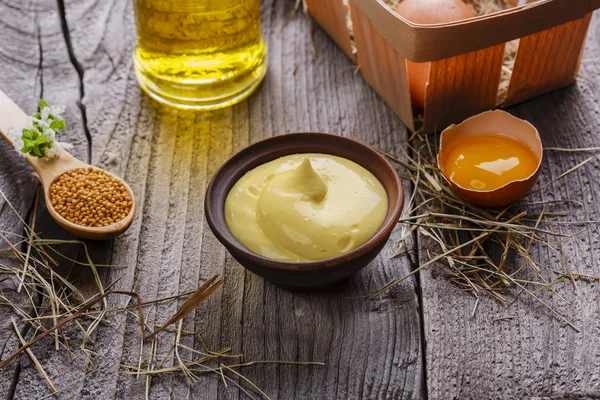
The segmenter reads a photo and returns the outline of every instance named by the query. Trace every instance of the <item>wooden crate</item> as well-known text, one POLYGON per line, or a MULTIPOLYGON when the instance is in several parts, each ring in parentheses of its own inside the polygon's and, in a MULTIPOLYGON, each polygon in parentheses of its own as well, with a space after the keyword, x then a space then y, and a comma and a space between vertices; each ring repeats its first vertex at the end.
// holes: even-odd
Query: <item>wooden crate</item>
POLYGON ((427 132, 438 131, 477 113, 497 107, 514 104, 571 84, 576 78, 592 11, 600 7, 600 0, 540 0, 492 14, 446 24, 428 25, 413 24, 395 13, 381 0, 338 0, 306 0, 308 12, 336 42, 351 59, 359 65, 362 76, 397 114, 411 131, 420 130, 427 132), (424 110, 416 110, 411 104, 405 60, 416 62, 432 62, 424 110), (519 38, 518 48, 506 95, 498 102, 498 94, 506 43, 519 38))

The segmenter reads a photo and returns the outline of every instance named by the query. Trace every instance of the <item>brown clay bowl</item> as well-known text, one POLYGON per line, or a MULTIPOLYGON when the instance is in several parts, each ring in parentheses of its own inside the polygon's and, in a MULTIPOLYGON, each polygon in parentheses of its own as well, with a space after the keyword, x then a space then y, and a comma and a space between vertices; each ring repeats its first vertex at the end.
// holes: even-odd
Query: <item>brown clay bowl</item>
POLYGON ((275 284, 291 290, 304 291, 320 291, 339 286, 348 278, 367 265, 377 256, 386 243, 401 214, 403 203, 403 189, 398 174, 385 158, 373 149, 354 140, 335 135, 320 133, 294 133, 274 137, 258 142, 237 153, 222 166, 213 177, 207 189, 205 203, 205 212, 208 223, 213 233, 239 263, 252 272, 275 284), (286 155, 300 153, 319 153, 335 155, 349 159, 361 165, 375 175, 385 188, 388 198, 388 210, 387 215, 381 227, 369 241, 352 251, 336 257, 319 261, 297 263, 276 261, 254 253, 241 244, 231 233, 225 221, 224 206, 227 195, 234 184, 248 171, 260 165, 286 155))

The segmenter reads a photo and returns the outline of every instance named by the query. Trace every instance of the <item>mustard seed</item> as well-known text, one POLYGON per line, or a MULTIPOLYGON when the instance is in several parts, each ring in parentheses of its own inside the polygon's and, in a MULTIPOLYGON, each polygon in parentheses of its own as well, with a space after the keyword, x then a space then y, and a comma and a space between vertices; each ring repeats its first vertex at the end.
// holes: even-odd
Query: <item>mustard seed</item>
POLYGON ((129 214, 132 206, 131 200, 123 183, 104 171, 91 168, 80 168, 63 173, 50 187, 50 198, 52 206, 62 216, 75 224, 87 226, 107 226, 119 221, 129 214))

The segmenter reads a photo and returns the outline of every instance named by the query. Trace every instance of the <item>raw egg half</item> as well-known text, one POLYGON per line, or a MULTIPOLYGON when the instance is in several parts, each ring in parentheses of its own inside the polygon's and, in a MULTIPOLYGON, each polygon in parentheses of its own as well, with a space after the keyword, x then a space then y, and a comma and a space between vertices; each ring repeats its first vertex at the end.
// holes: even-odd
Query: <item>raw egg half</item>
POLYGON ((442 132, 440 147, 438 154, 438 167, 456 193, 470 203, 479 207, 494 208, 503 208, 516 202, 526 195, 536 182, 543 155, 542 143, 536 128, 528 122, 517 118, 502 110, 495 110, 482 113, 466 120, 458 125, 452 125, 442 132))

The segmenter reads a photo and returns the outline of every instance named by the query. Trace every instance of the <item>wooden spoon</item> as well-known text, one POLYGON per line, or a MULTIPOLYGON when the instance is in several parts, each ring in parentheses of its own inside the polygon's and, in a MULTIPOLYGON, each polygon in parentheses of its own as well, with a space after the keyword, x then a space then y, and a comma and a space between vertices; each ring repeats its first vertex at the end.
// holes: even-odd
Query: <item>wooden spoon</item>
MULTIPOLYGON (((120 178, 106 171, 102 170, 122 182, 132 200, 132 206, 128 214, 125 218, 110 225, 101 227, 92 227, 76 224, 67 220, 56 211, 52 205, 49 193, 50 186, 59 176, 68 171, 81 168, 93 168, 97 170, 101 169, 90 165, 75 158, 65 150, 60 148, 58 157, 47 160, 26 155, 25 158, 37 173, 44 190, 44 196, 48 211, 57 224, 69 232, 81 238, 100 240, 112 238, 125 232, 132 223, 135 213, 135 199, 131 188, 120 178)), ((27 128, 28 124, 27 116, 5 93, 0 90, 0 135, 12 146, 13 142, 7 135, 9 129, 14 128, 18 129, 27 128)))

